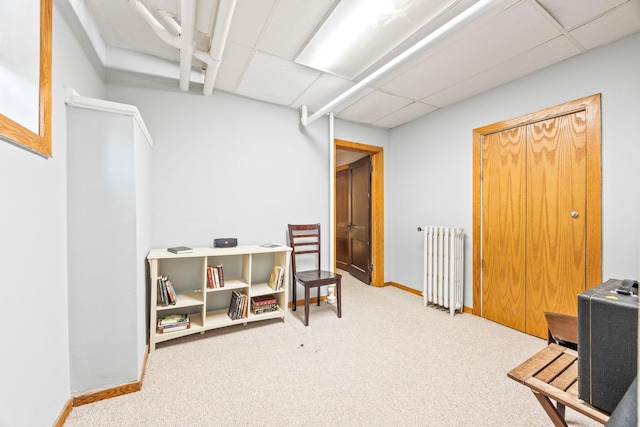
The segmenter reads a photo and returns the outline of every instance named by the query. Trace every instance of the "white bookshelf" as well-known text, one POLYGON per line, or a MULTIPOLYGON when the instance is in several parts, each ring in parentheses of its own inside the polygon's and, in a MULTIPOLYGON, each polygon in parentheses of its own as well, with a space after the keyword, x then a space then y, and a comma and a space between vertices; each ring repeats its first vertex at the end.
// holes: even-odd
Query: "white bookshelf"
POLYGON ((289 273, 291 248, 287 246, 265 247, 258 245, 247 245, 228 248, 194 248, 192 252, 180 254, 171 253, 165 248, 151 250, 147 257, 150 268, 150 324, 149 351, 153 351, 157 343, 184 336, 232 325, 277 318, 285 319, 286 308, 288 303, 289 273), (276 298, 279 310, 255 315, 248 310, 247 318, 232 320, 228 315, 228 309, 233 289, 252 297, 272 293, 276 298), (157 333, 157 321, 166 315, 186 313, 190 320, 190 329, 161 333, 157 333), (177 296, 175 305, 158 306, 157 285, 160 276, 168 276, 176 291, 177 296), (216 288, 208 288, 207 265, 215 266, 219 264, 223 265, 224 287, 216 288), (284 268, 284 276, 281 289, 273 290, 268 284, 272 269, 276 265, 284 268))

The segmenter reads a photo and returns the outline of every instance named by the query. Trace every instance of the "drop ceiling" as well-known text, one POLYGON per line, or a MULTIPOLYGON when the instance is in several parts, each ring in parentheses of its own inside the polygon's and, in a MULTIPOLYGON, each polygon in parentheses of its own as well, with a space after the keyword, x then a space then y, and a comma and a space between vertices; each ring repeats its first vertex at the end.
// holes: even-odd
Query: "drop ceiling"
MULTIPOLYGON (((640 30, 640 0, 496 0, 478 16, 424 48, 382 76, 372 81, 331 109, 337 118, 384 128, 393 128, 561 61, 623 38, 640 30)), ((418 27, 409 38, 379 54, 382 58, 350 79, 299 64, 296 59, 340 1, 328 0, 188 0, 196 3, 194 44, 196 48, 205 52, 210 49, 212 35, 221 24, 216 20, 221 2, 234 3, 233 11, 211 96, 222 91, 261 101, 298 109, 306 105, 310 114, 320 109, 454 17, 475 4, 473 0, 451 0, 438 2, 445 5, 431 21, 418 27)), ((169 84, 179 87, 180 71, 180 49, 163 41, 136 9, 134 0, 79 0, 73 7, 106 68, 164 77, 169 84)), ((172 17, 181 26, 181 0, 141 0, 138 6, 142 5, 160 22, 171 30, 161 15, 172 17)), ((188 91, 203 93, 204 69, 212 66, 194 57, 189 66, 188 91)), ((410 2, 403 0, 404 7, 398 19, 412 21, 410 2)), ((428 0, 412 0, 420 3, 428 0)))

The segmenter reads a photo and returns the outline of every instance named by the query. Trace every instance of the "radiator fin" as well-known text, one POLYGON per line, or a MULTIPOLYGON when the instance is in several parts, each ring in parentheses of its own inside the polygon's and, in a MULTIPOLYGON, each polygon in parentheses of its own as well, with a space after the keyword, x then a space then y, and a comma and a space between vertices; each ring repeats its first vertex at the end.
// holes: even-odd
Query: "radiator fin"
POLYGON ((451 316, 458 310, 462 312, 463 308, 464 232, 463 228, 435 226, 420 227, 425 231, 424 246, 424 278, 423 297, 424 305, 432 304, 449 309, 451 316))

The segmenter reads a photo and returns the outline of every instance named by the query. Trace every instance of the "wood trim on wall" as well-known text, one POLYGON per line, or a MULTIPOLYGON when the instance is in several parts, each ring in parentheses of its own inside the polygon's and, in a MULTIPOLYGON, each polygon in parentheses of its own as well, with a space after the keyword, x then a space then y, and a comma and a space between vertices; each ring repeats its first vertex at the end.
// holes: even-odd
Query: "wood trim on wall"
MULTIPOLYGON (((384 286, 391 286, 418 296, 423 299, 423 295, 422 291, 391 281, 385 283, 384 286)), ((463 312, 466 313, 472 313, 472 308, 467 306, 463 306, 463 312)))
POLYGON ((146 369, 149 353, 149 348, 147 345, 142 364, 142 368, 138 380, 115 387, 110 388, 77 396, 73 398, 73 406, 78 406, 126 394, 139 391, 141 389, 145 371, 146 369))
POLYGON ((52 152, 51 141, 52 90, 52 14, 53 0, 40 0, 40 34, 39 57, 39 81, 38 106, 38 129, 37 133, 4 115, 0 113, 0 136, 20 146, 46 157, 51 157, 52 152))
POLYGON ((474 242, 472 250, 473 270, 473 314, 481 316, 481 244, 481 207, 482 137, 486 135, 580 111, 586 111, 587 129, 587 154, 586 161, 587 187, 586 204, 589 217, 587 231, 586 270, 586 285, 589 290, 602 282, 602 200, 601 147, 601 94, 596 94, 518 117, 479 128, 473 130, 473 224, 472 241, 474 242))
MULTIPOLYGON (((338 139, 334 139, 334 143, 335 149, 365 153, 370 155, 372 168, 371 179, 372 206, 371 207, 371 245, 373 270, 371 273, 371 285, 379 287, 384 286, 384 172, 384 167, 383 148, 378 146, 374 146, 338 139)), ((334 249, 336 246, 336 232, 335 227, 336 221, 334 208, 334 220, 333 241, 334 249)), ((335 264, 335 250, 334 252, 334 266, 335 264)))

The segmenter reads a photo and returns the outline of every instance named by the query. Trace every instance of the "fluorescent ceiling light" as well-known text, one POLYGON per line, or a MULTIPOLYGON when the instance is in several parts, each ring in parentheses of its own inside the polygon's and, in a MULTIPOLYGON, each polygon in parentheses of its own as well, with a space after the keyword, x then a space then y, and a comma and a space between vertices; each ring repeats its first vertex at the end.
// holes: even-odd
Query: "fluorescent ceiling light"
POLYGON ((329 16, 296 58, 297 63, 351 80, 355 78, 419 29, 460 0, 341 0, 329 16))

